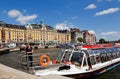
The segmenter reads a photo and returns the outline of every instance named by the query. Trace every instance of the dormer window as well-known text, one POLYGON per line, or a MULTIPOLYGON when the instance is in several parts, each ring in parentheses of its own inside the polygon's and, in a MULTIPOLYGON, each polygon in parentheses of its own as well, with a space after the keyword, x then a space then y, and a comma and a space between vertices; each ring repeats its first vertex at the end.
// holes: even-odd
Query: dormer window
POLYGON ((27 29, 33 29, 32 25, 28 23, 26 26, 27 29))

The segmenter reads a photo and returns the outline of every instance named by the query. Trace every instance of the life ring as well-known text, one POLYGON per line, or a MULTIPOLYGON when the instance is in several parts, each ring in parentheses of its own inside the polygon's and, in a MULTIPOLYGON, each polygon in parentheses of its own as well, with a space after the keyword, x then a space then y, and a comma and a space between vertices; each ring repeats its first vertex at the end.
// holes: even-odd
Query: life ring
POLYGON ((49 55, 45 54, 43 55, 41 55, 39 59, 39 64, 44 67, 48 66, 49 62, 50 64, 50 59, 49 55))

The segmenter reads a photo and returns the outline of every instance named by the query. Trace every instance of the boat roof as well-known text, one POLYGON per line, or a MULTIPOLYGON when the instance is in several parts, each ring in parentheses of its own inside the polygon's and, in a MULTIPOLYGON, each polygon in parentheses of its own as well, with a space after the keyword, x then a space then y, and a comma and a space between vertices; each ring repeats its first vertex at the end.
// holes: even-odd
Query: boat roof
POLYGON ((88 55, 95 55, 98 54, 96 55, 103 54, 108 54, 113 53, 119 51, 120 51, 120 48, 112 47, 113 48, 109 48, 97 49, 89 49, 86 51, 90 54, 88 55))
POLYGON ((93 55, 107 54, 110 54, 115 52, 120 51, 120 47, 112 47, 110 48, 105 48, 95 49, 91 49, 83 48, 79 50, 78 48, 78 50, 72 49, 66 49, 65 51, 77 52, 84 53, 80 51, 84 51, 87 52, 90 56, 93 55))

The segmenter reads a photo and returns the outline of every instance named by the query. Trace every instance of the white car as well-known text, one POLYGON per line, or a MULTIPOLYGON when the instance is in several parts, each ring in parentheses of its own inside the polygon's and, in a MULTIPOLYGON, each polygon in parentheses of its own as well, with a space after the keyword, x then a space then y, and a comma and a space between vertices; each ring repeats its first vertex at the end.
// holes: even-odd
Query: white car
POLYGON ((16 47, 16 43, 11 43, 7 45, 9 46, 7 47, 11 48, 15 48, 16 47))

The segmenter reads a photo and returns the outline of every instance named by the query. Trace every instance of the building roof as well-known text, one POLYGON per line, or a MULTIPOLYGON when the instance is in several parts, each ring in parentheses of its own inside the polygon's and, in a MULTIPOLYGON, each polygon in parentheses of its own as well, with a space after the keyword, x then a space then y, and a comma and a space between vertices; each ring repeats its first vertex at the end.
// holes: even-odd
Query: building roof
POLYGON ((68 33, 70 31, 66 30, 57 30, 57 32, 62 33, 68 33))
POLYGON ((54 28, 48 25, 46 25, 47 30, 54 30, 54 28))
POLYGON ((79 32, 81 31, 77 28, 71 28, 70 31, 73 32, 79 32))
MULTIPOLYGON (((28 29, 26 28, 35 29, 40 29, 45 26, 47 30, 55 30, 55 29, 49 25, 47 25, 43 24, 43 21, 42 24, 30 24, 28 22, 28 24, 24 26, 22 25, 8 24, 2 21, 0 21, 0 27, 14 28, 17 29, 28 29)), ((56 30, 56 31, 60 33, 68 33, 70 31, 66 30, 56 30)))
POLYGON ((9 24, 6 23, 2 21, 0 21, 0 27, 5 27, 9 28, 22 29, 26 29, 25 26, 21 25, 9 24))
POLYGON ((40 25, 36 24, 29 24, 31 25, 33 29, 40 29, 40 25))
MULTIPOLYGON (((25 29, 28 28, 22 25, 9 24, 6 23, 2 21, 0 21, 0 27, 15 28, 16 29, 25 29)), ((42 25, 40 24, 26 24, 32 26, 33 29, 41 29, 42 27, 42 25)), ((54 28, 49 25, 45 25, 48 31, 49 30, 54 30, 54 28)))
POLYGON ((9 28, 22 29, 26 29, 25 26, 19 25, 7 24, 5 24, 5 27, 9 28))

